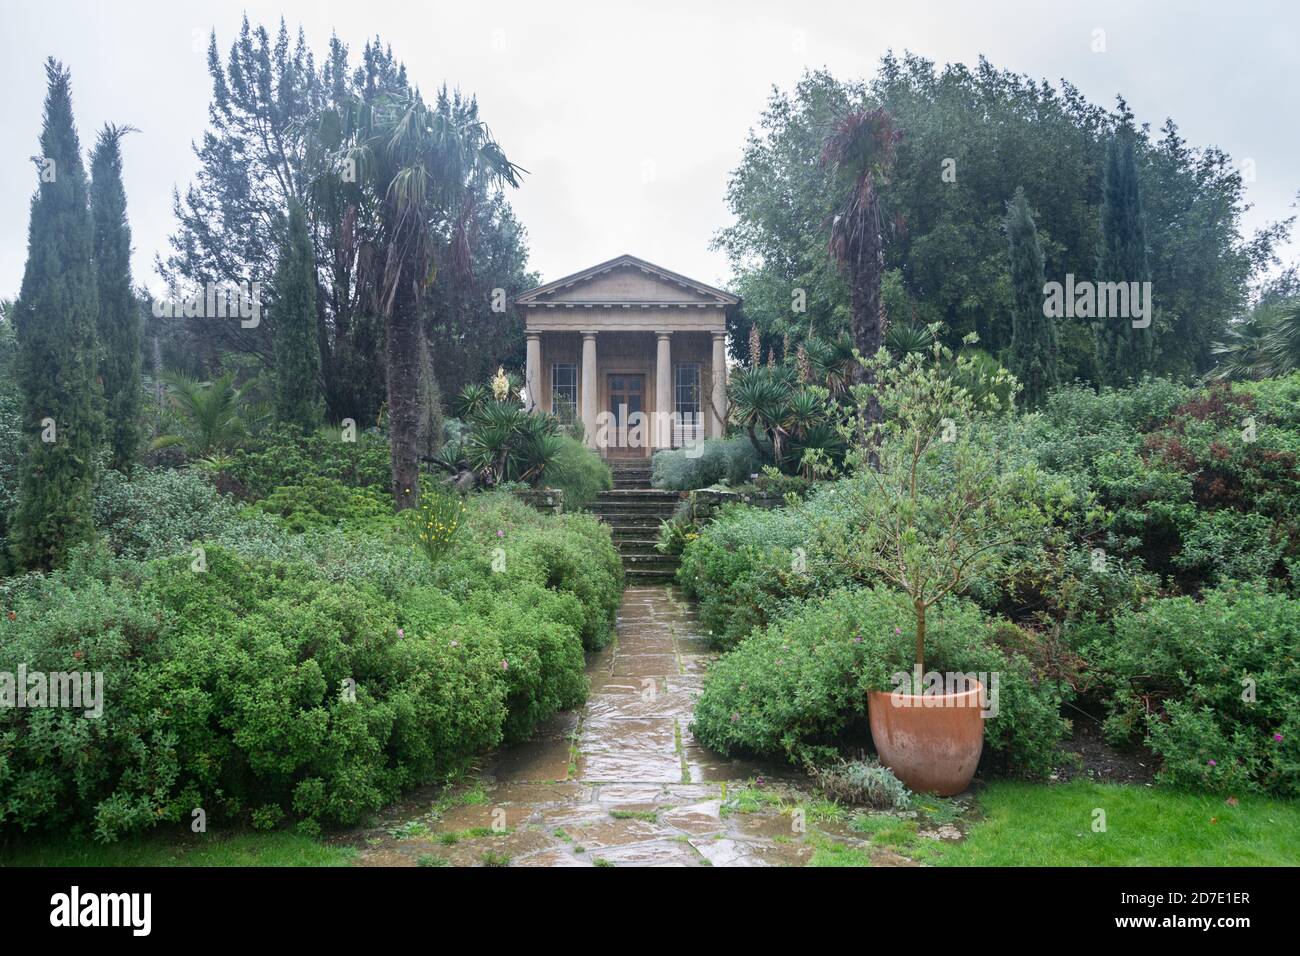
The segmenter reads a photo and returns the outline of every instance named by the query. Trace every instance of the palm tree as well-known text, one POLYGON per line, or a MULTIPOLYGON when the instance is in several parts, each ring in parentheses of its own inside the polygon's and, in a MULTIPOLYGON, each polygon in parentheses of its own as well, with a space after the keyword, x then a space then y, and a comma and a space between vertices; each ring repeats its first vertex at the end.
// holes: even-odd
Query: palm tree
MULTIPOLYGON (((853 110, 838 119, 824 141, 820 162, 830 175, 834 208, 828 220, 830 228, 829 251, 850 285, 851 335, 855 346, 864 358, 873 358, 883 343, 884 327, 881 285, 884 269, 881 213, 878 187, 887 179, 901 135, 888 111, 883 109, 853 110)), ((870 384, 871 370, 858 365, 854 373, 855 382, 870 384)), ((878 400, 870 399, 868 416, 879 422, 881 412, 878 400)))
POLYGON ((235 372, 231 371, 211 381, 202 381, 181 373, 167 372, 162 375, 168 387, 168 401, 174 420, 175 432, 159 436, 151 444, 152 450, 183 445, 187 458, 192 460, 220 455, 236 448, 249 433, 249 427, 269 413, 265 407, 244 402, 241 390, 234 385, 235 372))
POLYGON ((1286 375, 1300 367, 1300 302, 1284 305, 1263 305, 1256 308, 1249 317, 1238 323, 1230 330, 1228 339, 1213 346, 1212 351, 1218 363, 1207 377, 1218 380, 1248 380, 1286 375))
POLYGON ((374 223, 374 233, 355 243, 361 271, 371 270, 365 281, 372 286, 385 326, 385 353, 393 496, 398 510, 414 506, 418 497, 418 457, 421 305, 426 292, 443 266, 468 274, 476 201, 490 189, 506 185, 517 187, 523 170, 509 161, 472 105, 453 104, 444 88, 431 108, 406 82, 404 72, 374 74, 363 93, 321 113, 308 138, 334 155, 320 175, 333 178, 354 218, 357 208, 368 210, 374 223), (340 188, 337 182, 341 168, 349 172, 340 188))

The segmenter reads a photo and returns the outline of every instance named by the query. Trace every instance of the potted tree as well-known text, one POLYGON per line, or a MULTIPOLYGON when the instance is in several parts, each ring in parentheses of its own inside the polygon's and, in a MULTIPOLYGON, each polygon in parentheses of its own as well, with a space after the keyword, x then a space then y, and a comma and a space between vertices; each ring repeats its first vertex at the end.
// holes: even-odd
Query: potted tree
POLYGON ((869 386, 854 386, 856 448, 851 461, 859 480, 850 483, 855 520, 839 538, 836 551, 858 579, 886 582, 902 592, 914 617, 911 672, 903 671, 905 657, 886 664, 900 668, 893 676, 894 689, 878 688, 868 693, 869 726, 881 761, 912 789, 950 796, 967 788, 983 751, 983 685, 967 676, 926 674, 927 618, 935 604, 947 596, 964 592, 974 580, 997 574, 1012 547, 1030 541, 1051 523, 1053 505, 1065 492, 1060 487, 1049 489, 1034 467, 1006 468, 986 426, 991 418, 1010 406, 1018 386, 1010 373, 969 351, 957 355, 937 341, 928 349, 891 361, 883 349, 870 361, 883 421, 870 414, 869 386))

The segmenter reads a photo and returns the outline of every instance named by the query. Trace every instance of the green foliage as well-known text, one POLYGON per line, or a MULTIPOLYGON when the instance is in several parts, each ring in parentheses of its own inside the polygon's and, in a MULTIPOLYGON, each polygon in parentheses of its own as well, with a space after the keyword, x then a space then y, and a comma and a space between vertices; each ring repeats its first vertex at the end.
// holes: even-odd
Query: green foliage
POLYGON ((382 533, 392 523, 392 510, 386 496, 374 488, 352 488, 335 479, 321 476, 308 476, 298 483, 277 488, 270 495, 253 506, 256 511, 277 516, 288 530, 299 533, 315 528, 332 527, 344 522, 382 533))
POLYGON ((12 513, 17 504, 19 485, 19 466, 25 443, 23 439, 21 427, 21 401, 14 375, 17 342, 12 323, 8 317, 12 310, 12 303, 0 302, 0 575, 4 572, 9 560, 8 529, 12 513))
POLYGON ((416 548, 435 566, 454 543, 463 518, 465 504, 458 495, 433 488, 425 488, 422 493, 419 505, 403 514, 407 532, 416 548))
MULTIPOLYGON (((816 163, 828 127, 847 111, 884 107, 904 134, 889 182, 880 189, 885 273, 882 295, 891 326, 941 324, 945 343, 954 348, 971 331, 996 355, 1012 344, 1015 301, 1007 273, 1007 240, 999 226, 1007 200, 1020 185, 1035 211, 1048 279, 1094 276, 1106 142, 1128 113, 1122 101, 1112 112, 1089 102, 1068 80, 1055 87, 1036 77, 1001 70, 989 62, 937 65, 921 56, 886 54, 865 81, 810 70, 790 89, 773 92, 728 183, 727 200, 736 222, 718 233, 716 242, 729 257, 745 309, 728 318, 733 355, 742 361, 750 326, 759 328, 763 353, 789 333, 794 343, 836 340, 849 332, 849 288, 825 256, 832 194, 830 174, 816 163), (807 312, 792 311, 792 289, 807 291, 807 312)), ((1138 128, 1137 170, 1145 209, 1149 262, 1160 326, 1156 363, 1142 370, 1189 378, 1213 366, 1212 348, 1230 317, 1244 313, 1251 279, 1265 269, 1287 227, 1270 227, 1253 235, 1241 224, 1248 202, 1238 163, 1217 148, 1192 148, 1170 120, 1158 129, 1138 128)), ((1099 380, 1092 335, 1083 324, 1059 328, 1060 379, 1099 380)))
POLYGON ((90 201, 94 232, 94 249, 99 309, 97 328, 102 354, 98 368, 104 391, 111 468, 122 471, 131 469, 140 449, 141 376, 141 305, 132 287, 130 267, 131 235, 126 216, 126 199, 122 178, 121 138, 131 129, 108 125, 101 132, 92 155, 90 201))
POLYGON ((1008 202, 1003 227, 1007 237, 1013 303, 1010 354, 1010 369, 1024 388, 1024 400, 1031 405, 1039 404, 1046 392, 1057 384, 1058 360, 1055 320, 1043 312, 1043 291, 1045 282, 1043 253, 1039 241, 1033 214, 1022 187, 1017 187, 1013 199, 1008 202))
POLYGON ((1069 639, 1083 653, 1103 691, 1107 734, 1119 741, 1141 738, 1164 759, 1160 778, 1176 785, 1231 793, 1254 790, 1292 797, 1300 795, 1300 664, 1295 655, 1295 636, 1300 633, 1300 601, 1269 593, 1257 585, 1242 584, 1207 592, 1202 603, 1186 597, 1158 599, 1143 609, 1117 616, 1109 625, 1086 621, 1073 629, 1069 639))
MULTIPOLYGON (((768 627, 758 631, 722 658, 710 670, 691 728, 701 741, 727 755, 736 752, 783 756, 797 761, 834 751, 830 746, 848 734, 864 732, 868 691, 892 688, 889 678, 910 655, 912 607, 897 595, 881 587, 870 590, 838 591, 824 599, 809 601, 768 627)), ((985 722, 986 748, 1017 773, 1042 776, 1052 768, 1066 724, 1057 716, 1062 694, 1047 681, 1037 681, 1028 661, 1021 655, 1005 655, 994 645, 995 625, 969 603, 945 602, 935 615, 929 634, 930 666, 938 670, 1000 672, 999 713, 985 722)))
POLYGON ((144 560, 171 556, 188 550, 193 543, 219 535, 236 524, 239 519, 237 507, 198 474, 168 469, 142 469, 135 471, 129 478, 115 471, 105 471, 97 485, 94 500, 94 522, 114 554, 133 559, 144 560))
POLYGON ((863 805, 883 810, 907 811, 912 803, 912 794, 902 782, 887 768, 875 761, 841 761, 829 766, 810 768, 811 775, 828 798, 850 804, 863 805))
POLYGON ((954 360, 950 352, 937 342, 929 357, 916 352, 894 363, 882 351, 872 364, 876 386, 854 386, 864 427, 862 448, 850 459, 866 480, 851 485, 854 522, 838 528, 833 547, 837 560, 862 580, 884 580, 904 593, 914 610, 915 663, 923 672, 928 608, 944 597, 965 592, 971 580, 1000 574, 1012 548, 1041 537, 1059 506, 1069 505, 1069 487, 1050 481, 1033 468, 1009 469, 998 459, 980 427, 1003 407, 994 389, 984 390, 983 400, 957 382, 957 375, 975 376, 970 357, 957 356, 952 371, 943 367, 954 360), (868 404, 884 410, 884 423, 871 422, 868 404))
POLYGON ((153 449, 181 446, 189 458, 194 459, 233 451, 243 443, 250 433, 250 427, 263 417, 264 410, 247 402, 242 389, 235 384, 236 372, 232 370, 205 382, 180 372, 168 372, 162 376, 168 387, 168 411, 174 431, 154 439, 153 449))
POLYGON ((50 568, 63 562, 70 548, 92 536, 91 503, 98 450, 104 427, 101 386, 97 383, 98 363, 96 327, 99 311, 94 261, 94 234, 88 203, 87 181, 72 113, 69 72, 51 58, 45 63, 48 85, 39 150, 42 175, 31 205, 27 260, 18 302, 12 310, 18 341, 17 376, 22 394, 22 425, 25 449, 20 470, 20 493, 9 531, 13 560, 21 568, 50 568))
POLYGON ((751 445, 750 455, 757 461, 771 461, 787 472, 797 471, 811 478, 819 468, 828 472, 843 459, 844 444, 834 426, 838 411, 829 389, 804 383, 800 378, 812 374, 810 370, 803 372, 795 365, 786 364, 778 366, 753 365, 729 376, 728 387, 729 419, 744 429, 751 445))
MULTIPOLYGON (((200 171, 173 203, 177 227, 162 267, 164 280, 181 287, 210 279, 258 276, 274 261, 284 240, 282 228, 248 229, 248 223, 286 223, 292 198, 302 198, 323 269, 318 323, 324 396, 329 422, 350 417, 363 427, 374 426, 386 397, 384 330, 375 273, 357 253, 359 238, 378 234, 378 210, 361 160, 355 182, 344 182, 338 152, 361 103, 410 88, 402 65, 386 42, 373 38, 353 52, 337 37, 315 50, 286 23, 268 29, 245 20, 223 48, 213 35, 206 57, 212 86, 207 128, 194 147, 200 171)), ((461 249, 469 268, 439 268, 424 291, 424 318, 434 377, 449 394, 486 375, 513 352, 523 363, 522 319, 510 303, 516 295, 537 283, 527 269, 526 235, 507 202, 486 180, 467 175, 466 186, 476 201, 464 211, 467 242, 461 249), (504 289, 508 308, 495 312, 492 290, 504 289)), ((198 319, 179 322, 177 347, 184 353, 206 355, 234 350, 270 367, 272 322, 253 330, 198 319)), ((475 97, 453 91, 436 102, 437 121, 458 129, 479 120, 475 97)))
POLYGON ((317 335, 317 271, 305 214, 300 203, 291 200, 289 207, 288 231, 280 253, 273 284, 275 298, 271 312, 274 340, 275 378, 275 408, 278 421, 310 429, 319 424, 321 418, 320 381, 320 350, 317 335))
POLYGON ((358 432, 354 441, 344 441, 339 430, 324 429, 308 433, 292 427, 273 427, 266 430, 234 453, 232 462, 226 471, 240 496, 257 499, 264 497, 277 487, 292 484, 310 476, 328 477, 355 488, 386 488, 389 480, 389 451, 387 442, 382 436, 368 431, 358 432))
POLYGON ((825 528, 835 522, 845 498, 848 482, 839 482, 819 488, 806 502, 771 511, 744 505, 727 506, 685 546, 677 577, 686 593, 698 600, 701 623, 713 644, 728 648, 747 636, 753 629, 774 619, 788 601, 827 592, 848 581, 846 570, 825 551, 825 528))
POLYGON ((613 487, 612 474, 608 465, 580 440, 561 433, 558 437, 557 453, 553 460, 547 465, 541 477, 541 484, 563 490, 563 506, 569 510, 578 510, 593 502, 600 492, 613 487))
POLYGON ((446 463, 453 466, 463 459, 488 487, 511 481, 534 483, 566 452, 574 464, 572 450, 564 450, 559 421, 552 415, 526 412, 517 400, 504 393, 501 398, 489 397, 471 387, 463 393, 457 405, 459 413, 465 417, 468 431, 457 447, 448 448, 444 457, 446 463))
POLYGON ((760 469, 762 460, 748 438, 742 435, 729 438, 707 438, 698 447, 657 451, 652 458, 652 486, 666 490, 687 491, 723 483, 734 486, 747 484, 760 469))
MULTIPOLYGON (((621 591, 621 567, 607 530, 585 515, 548 517, 503 494, 471 498, 464 529, 436 569, 401 547, 343 526, 295 535, 240 521, 205 543, 206 571, 194 572, 189 554, 144 564, 85 554, 68 571, 11 580, 0 594, 14 618, 0 617, 0 669, 102 670, 108 699, 102 720, 54 707, 0 710, 0 829, 92 830, 100 840, 188 819, 191 808, 202 805, 212 821, 230 820, 264 826, 293 822, 301 832, 355 823, 397 797, 403 789, 460 769, 471 756, 503 740, 524 739, 539 721, 586 698, 583 649, 606 641, 621 591)), ((121 497, 134 485, 115 475, 113 491, 121 497)))
MULTIPOLYGON (((1138 283, 1150 280, 1145 223, 1137 165, 1135 136, 1130 129, 1123 129, 1107 141, 1100 213, 1100 234, 1096 272, 1097 282, 1138 283)), ((1104 379, 1111 384, 1133 383, 1152 370, 1156 329, 1154 321, 1146 328, 1135 328, 1131 316, 1111 316, 1095 320, 1097 366, 1104 379)))

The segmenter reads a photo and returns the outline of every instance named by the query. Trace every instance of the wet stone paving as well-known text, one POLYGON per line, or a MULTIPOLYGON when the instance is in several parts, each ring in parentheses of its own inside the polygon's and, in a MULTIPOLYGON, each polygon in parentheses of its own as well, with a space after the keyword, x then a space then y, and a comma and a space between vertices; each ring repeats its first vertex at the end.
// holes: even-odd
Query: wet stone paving
POLYGON ((378 866, 734 866, 805 865, 821 846, 854 847, 870 854, 872 865, 908 865, 907 860, 874 847, 851 831, 844 820, 814 820, 803 810, 813 798, 804 779, 787 768, 723 758, 696 742, 688 728, 708 664, 716 657, 699 633, 693 607, 668 585, 627 588, 618 615, 615 641, 588 659, 589 699, 581 711, 558 714, 525 743, 503 748, 486 757, 479 772, 446 792, 427 787, 386 810, 373 826, 340 839, 358 849, 357 863, 378 866))

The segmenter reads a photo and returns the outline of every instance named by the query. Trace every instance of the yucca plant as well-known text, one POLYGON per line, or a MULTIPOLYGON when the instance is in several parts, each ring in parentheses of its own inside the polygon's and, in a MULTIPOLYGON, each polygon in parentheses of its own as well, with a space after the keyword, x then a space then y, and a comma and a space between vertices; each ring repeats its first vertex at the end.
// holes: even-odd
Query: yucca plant
POLYGON ((927 350, 935 340, 935 333, 930 327, 908 323, 890 324, 885 335, 885 346, 893 357, 900 358, 906 355, 927 350))
POLYGON ((464 387, 455 400, 454 405, 456 413, 459 417, 467 421, 472 420, 494 399, 491 390, 487 385, 480 383, 470 383, 464 387))
POLYGON ((804 344, 814 379, 826 387, 834 399, 845 394, 853 379, 857 361, 854 355, 854 346, 850 337, 843 335, 833 340, 811 339, 804 344))

